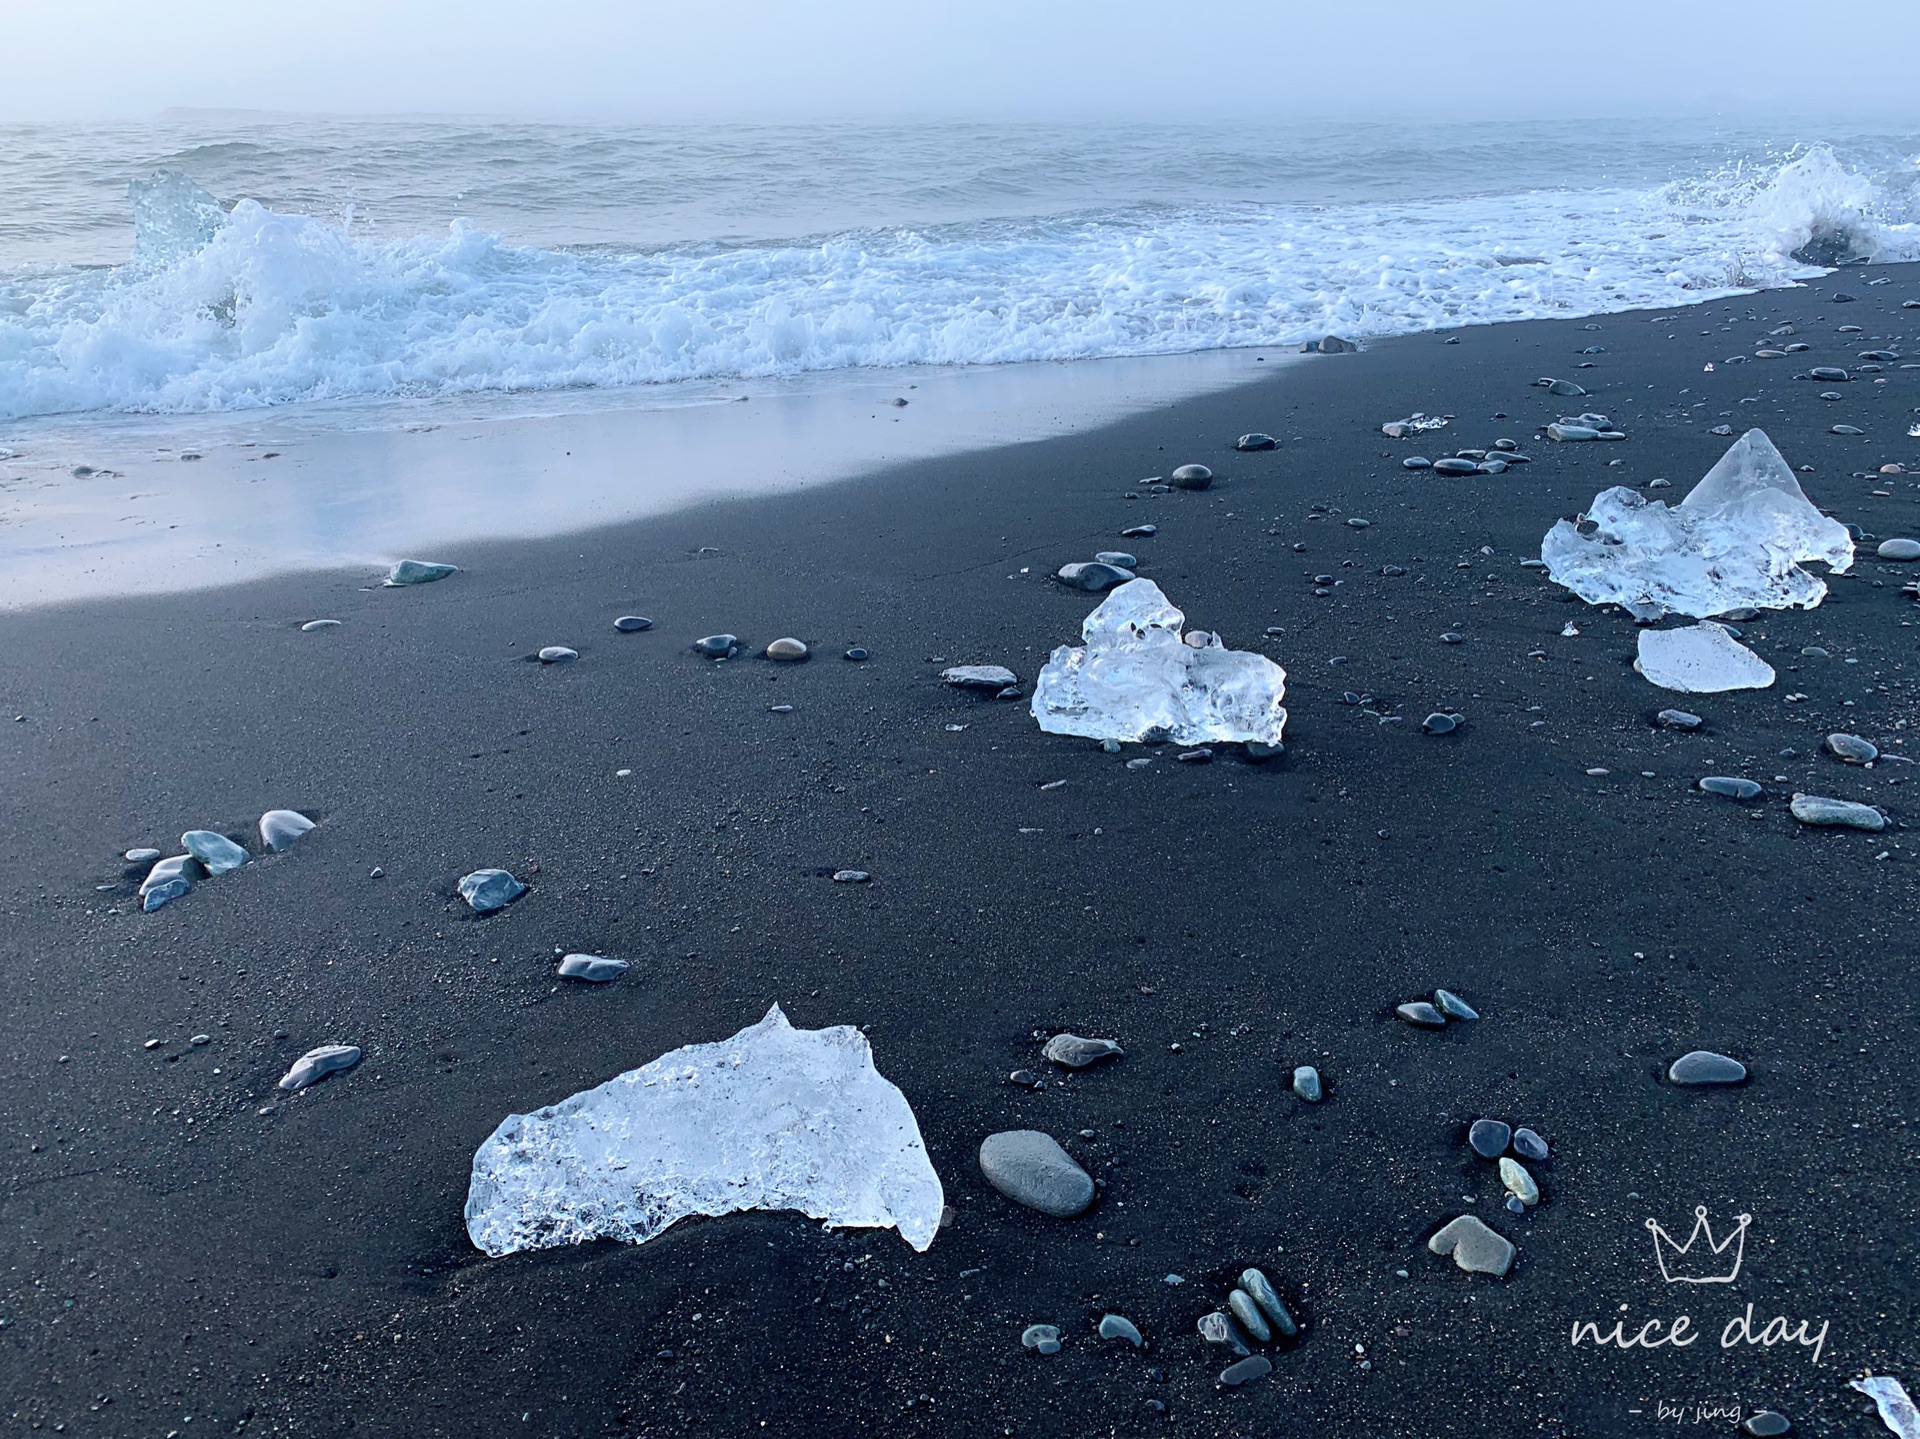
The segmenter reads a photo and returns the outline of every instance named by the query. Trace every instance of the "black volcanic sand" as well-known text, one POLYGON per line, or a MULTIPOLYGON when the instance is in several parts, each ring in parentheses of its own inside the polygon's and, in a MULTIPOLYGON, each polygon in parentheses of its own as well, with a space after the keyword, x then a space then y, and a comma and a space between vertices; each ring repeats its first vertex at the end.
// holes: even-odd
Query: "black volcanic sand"
POLYGON ((1604 1435, 1660 1432, 1657 1404, 1777 1406, 1808 1435, 1878 1430, 1845 1379, 1867 1366, 1917 1378, 1914 905, 1913 771, 1846 767, 1817 751, 1833 729, 1901 747, 1920 682, 1907 568, 1863 556, 1816 612, 1771 614, 1743 628, 1781 675, 1769 691, 1681 698, 1634 675, 1632 621, 1570 600, 1521 560, 1602 487, 1670 477, 1677 500, 1727 446, 1710 426, 1765 427, 1819 504, 1876 538, 1920 532, 1916 478, 1859 478, 1889 461, 1920 471, 1920 370, 1858 376, 1834 404, 1794 371, 1884 345, 1920 352, 1920 273, 1905 267, 1687 310, 1406 337, 1082 434, 564 540, 467 549, 451 581, 391 591, 359 572, 4 617, 5 1207, 0 1382, 13 1427, 124 1435, 1604 1435), (833 1232, 791 1213, 684 1222, 654 1241, 483 1259, 462 1227, 470 1156, 496 1124, 691 1042, 723 1039, 780 1002, 798 1026, 858 1024, 916 1112, 956 1217, 923 1256, 890 1231, 833 1232), (1102 548, 1128 547, 1196 624, 1289 668, 1286 756, 1145 767, 936 682, 943 663, 1006 663, 1026 682, 1095 602, 1044 577, 1102 548), (261 810, 285 804, 322 819, 297 847, 141 916, 120 851, 204 825, 246 835, 261 810), (1246 1264, 1264 1266, 1308 1325, 1268 1378, 1231 1391, 1194 1327, 1246 1264), (1091 1212, 1064 1223, 1015 1207, 983 1183, 974 1156, 986 1134, 1023 1126, 1054 1133, 1105 1186, 1091 1212), (1552 1143, 1541 1209, 1517 1219, 1463 1136, 1483 1114, 1533 1126, 1552 1143), (1753 1215, 1737 1284, 1663 1284, 1645 1219, 1684 1237, 1701 1203, 1719 1230, 1753 1215), (1127 1057, 1031 1093, 1006 1082, 1056 1029, 1119 1038, 1127 1057), (1463 1274, 1424 1241, 1459 1213, 1479 1214, 1520 1247, 1505 1281, 1463 1274), (1627 1351, 1570 1345, 1573 1324, 1684 1315, 1693 1344, 1627 1351), (1534 458, 1502 477, 1439 478, 1399 463, 1510 435, 1534 458), (291 1059, 328 1040, 365 1046, 363 1065, 263 1114, 291 1059), (1794 789, 1884 805, 1885 834, 1805 829, 1786 810, 1794 789), (815 644, 806 666, 698 660, 688 642, 714 630, 815 644), (453 895, 462 872, 498 864, 532 880, 525 900, 479 921, 453 895), (1744 1088, 1675 1090, 1666 1064, 1700 1046, 1751 1064, 1744 1088), (1823 1348, 1719 1342, 1749 1303, 1756 1337, 1775 1316, 1829 1327, 1823 1348), (634 971, 606 989, 555 984, 558 949, 630 956, 634 971), (1582 407, 1611 413, 1625 444, 1551 445, 1535 427, 1582 407), (1485 1017, 1426 1033, 1392 1016, 1443 985, 1485 1017), (1140 479, 1197 459, 1223 476, 1210 492, 1127 497, 1140 479), (1442 435, 1388 443, 1378 425, 1418 409, 1458 416, 1442 435), (1695 791, 1714 772, 1761 779, 1767 797, 1746 807, 1695 791), (1730 365, 1788 321, 1811 354, 1730 365), (1141 1326, 1146 1354, 1092 1336, 1108 1310, 1141 1326), (1065 1352, 1040 1359, 1018 1342, 1030 1322, 1059 1324, 1065 1352), (1318 1108, 1289 1092, 1298 1063, 1327 1078, 1318 1108), (1282 438, 1275 454, 1235 455, 1233 437, 1260 428, 1282 438), (1674 703, 1707 717, 1697 735, 1653 727, 1674 703), (1577 377, 1595 398, 1560 402, 1529 382, 1577 377), (1430 710, 1468 716, 1453 736, 1420 732, 1430 710), (580 648, 571 668, 527 662, 555 642, 580 648), (615 634, 622 612, 654 616, 652 633, 615 634))

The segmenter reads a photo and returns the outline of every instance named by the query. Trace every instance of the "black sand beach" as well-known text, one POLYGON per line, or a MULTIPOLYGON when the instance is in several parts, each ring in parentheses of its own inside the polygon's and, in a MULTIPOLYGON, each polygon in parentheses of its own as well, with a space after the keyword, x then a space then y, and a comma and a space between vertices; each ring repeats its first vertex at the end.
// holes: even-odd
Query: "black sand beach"
POLYGON ((1511 325, 1390 340, 1080 434, 572 537, 427 554, 465 567, 443 584, 387 590, 366 570, 0 615, 0 861, 8 878, 0 1386, 11 1429, 106 1435, 1634 1435, 1665 1430, 1657 1405, 1779 1408, 1807 1435, 1874 1432, 1848 1376, 1917 1363, 1914 867, 1908 766, 1846 767, 1819 750, 1831 730, 1903 751, 1920 677, 1907 566, 1874 559, 1872 540, 1920 532, 1920 370, 1857 375, 1834 403, 1794 372, 1882 346, 1920 356, 1920 272, 1890 266, 1680 312, 1511 325), (792 1213, 684 1222, 653 1241, 484 1259, 461 1224, 471 1155, 496 1124, 689 1043, 727 1037, 779 1002, 797 1025, 859 1024, 917 1114, 956 1217, 922 1256, 890 1231, 833 1232, 792 1213), (1669 477, 1677 500, 1727 448, 1715 425, 1765 428, 1820 506, 1871 537, 1822 606, 1740 626, 1780 677, 1767 691, 1677 697, 1633 673, 1634 622, 1577 602, 1520 562, 1603 487, 1669 477), (1128 547, 1190 621, 1287 667, 1285 756, 1194 765, 1040 733, 1027 711, 940 685, 945 663, 1007 664, 1025 684, 1096 602, 1047 579, 1061 563, 1128 547), (240 834, 276 805, 322 820, 300 844, 143 916, 120 852, 202 826, 240 834), (1271 1275, 1307 1325, 1267 1378, 1230 1390, 1194 1326, 1249 1264, 1271 1275), (974 1157, 986 1134, 1026 1126, 1053 1133, 1105 1187, 1088 1214, 1062 1222, 1014 1206, 984 1183, 974 1157), (1643 1221, 1683 1234, 1702 1203, 1717 1226, 1753 1216, 1737 1285, 1663 1284, 1643 1221), (1490 1114, 1546 1136, 1542 1206, 1517 1218, 1463 1133, 1490 1114), (1462 1274, 1425 1240, 1471 1212, 1519 1246, 1505 1280, 1462 1274), (1625 1351, 1569 1344, 1572 1325, 1684 1315, 1699 1342, 1625 1351), (1803 828, 1786 811, 1796 789, 1881 805, 1894 822, 1880 835, 1803 828), (1399 464, 1509 435, 1533 458, 1504 475, 1445 478, 1399 464), (813 644, 807 665, 697 659, 689 642, 716 630, 813 644), (288 1101, 274 1087, 294 1057, 328 1040, 364 1046, 361 1067, 288 1101), (525 900, 480 921, 453 894, 461 873, 498 864, 532 881, 525 900), (1125 1058, 1068 1079, 1038 1056, 1059 1029, 1119 1039, 1125 1058), (1724 1091, 1673 1088, 1667 1064, 1697 1047, 1746 1061, 1751 1081, 1724 1091), (556 950, 620 954, 636 967, 605 989, 556 985, 556 950), (1549 444, 1538 425, 1591 406, 1627 430, 1621 444, 1549 444), (1444 985, 1482 1019, 1423 1033, 1392 1014, 1444 985), (1210 492, 1152 495, 1136 482, 1196 460, 1221 475, 1210 492), (1749 1304, 1755 1338, 1779 1315, 1825 1344, 1720 1342, 1749 1304), (1379 425, 1421 409, 1457 417, 1420 443, 1383 440, 1379 425), (1747 807, 1696 791, 1708 773, 1759 779, 1767 796, 1747 807), (1726 365, 1789 321, 1811 353, 1726 365), (1139 1325, 1147 1353, 1093 1337, 1107 1311, 1139 1325), (1019 1344, 1030 1323, 1059 1325, 1065 1352, 1040 1359, 1019 1344), (1318 1107, 1290 1093, 1295 1064, 1326 1076, 1318 1107), (1669 704, 1706 717, 1693 735, 1653 725, 1669 704), (1594 398, 1559 401, 1530 381, 1576 378, 1594 398), (1430 710, 1465 714, 1459 733, 1422 734, 1430 710), (581 651, 566 668, 528 662, 549 643, 581 651), (1275 453, 1235 454, 1249 430, 1279 436, 1275 453))

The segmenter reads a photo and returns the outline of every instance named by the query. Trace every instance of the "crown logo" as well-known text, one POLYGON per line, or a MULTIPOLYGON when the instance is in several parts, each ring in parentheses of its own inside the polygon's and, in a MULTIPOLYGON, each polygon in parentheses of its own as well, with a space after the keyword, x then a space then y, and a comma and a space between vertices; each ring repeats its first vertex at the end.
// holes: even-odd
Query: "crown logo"
POLYGON ((1736 1226, 1717 1241, 1707 1220, 1707 1206, 1701 1205, 1695 1208, 1696 1225, 1685 1243, 1676 1243, 1653 1217, 1645 1220, 1645 1227, 1652 1233, 1657 1260, 1664 1279, 1669 1283, 1708 1284, 1731 1284, 1737 1278, 1743 1259, 1745 1237, 1752 1218, 1747 1214, 1738 1214, 1736 1226), (1703 1239, 1705 1243, 1697 1250, 1695 1242, 1703 1239))

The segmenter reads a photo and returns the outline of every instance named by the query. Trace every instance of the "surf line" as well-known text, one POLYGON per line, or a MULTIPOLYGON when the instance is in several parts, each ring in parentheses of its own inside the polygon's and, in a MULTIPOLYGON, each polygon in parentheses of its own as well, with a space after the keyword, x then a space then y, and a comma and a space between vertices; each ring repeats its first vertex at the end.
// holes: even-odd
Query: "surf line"
MULTIPOLYGON (((1597 1321, 1575 1321, 1571 1328, 1570 1343, 1577 1349, 1585 1340, 1600 1349, 1612 1345, 1621 1349, 1671 1347, 1684 1349, 1701 1338, 1689 1315, 1680 1314, 1669 1323, 1657 1318, 1648 1320, 1630 1335, 1627 1331, 1627 1320, 1616 1320, 1610 1330, 1602 1330, 1597 1321)), ((1811 1320, 1794 1321, 1779 1315, 1756 1328, 1753 1303, 1747 1304, 1744 1313, 1735 1315, 1721 1328, 1720 1348, 1730 1349, 1743 1344, 1768 1348, 1787 1341, 1812 1350, 1811 1362, 1819 1364, 1831 1321, 1820 1320, 1817 1332, 1813 1331, 1811 1320)))

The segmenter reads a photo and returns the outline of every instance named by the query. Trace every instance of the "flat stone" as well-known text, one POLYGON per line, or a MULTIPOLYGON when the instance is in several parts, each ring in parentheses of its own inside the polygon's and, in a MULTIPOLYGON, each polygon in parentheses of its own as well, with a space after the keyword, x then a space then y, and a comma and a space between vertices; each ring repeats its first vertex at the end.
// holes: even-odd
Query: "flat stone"
POLYGON ((1480 1017, 1478 1012, 1463 999, 1447 989, 1435 989, 1433 996, 1433 1002, 1440 1011, 1450 1019, 1461 1020, 1476 1020, 1480 1017))
POLYGON ((1589 392, 1576 383, 1561 379, 1554 379, 1545 387, 1551 395, 1569 397, 1585 397, 1589 392))
POLYGON ((1211 486, 1214 476, 1209 467, 1201 464, 1187 464, 1176 468, 1169 477, 1170 483, 1177 488, 1196 491, 1204 490, 1211 486))
POLYGON ((855 869, 843 869, 834 872, 832 876, 833 882, 844 884, 864 884, 871 881, 871 873, 855 869))
POLYGON ((613 623, 615 630, 622 633, 634 633, 650 630, 654 623, 651 618, 635 615, 624 615, 616 618, 613 623))
POLYGON ((1432 466, 1433 471, 1438 474, 1459 476, 1476 474, 1479 470, 1478 462, 1452 457, 1447 457, 1433 461, 1432 466))
POLYGON ((1763 792, 1762 786, 1756 782, 1742 777, 1720 776, 1705 776, 1698 781, 1698 788, 1704 792, 1731 799, 1743 801, 1758 798, 1763 792))
POLYGON ((1829 752, 1846 763, 1857 765, 1871 764, 1879 757, 1877 746, 1859 736, 1846 733, 1833 733, 1826 736, 1825 745, 1829 752))
POLYGON ((1545 432, 1548 438, 1557 442, 1575 442, 1594 441, 1599 438, 1601 432, 1593 427, 1574 424, 1564 424, 1556 422, 1545 426, 1545 432))
POLYGON ((1839 367, 1818 366, 1810 369, 1808 373, 1812 379, 1829 382, 1842 382, 1850 380, 1851 376, 1847 370, 1839 367))
POLYGON ((1699 729, 1704 722, 1702 717, 1683 710, 1669 708, 1661 710, 1656 716, 1656 723, 1665 728, 1683 731, 1691 731, 1699 729))
POLYGON ((1092 593, 1101 593, 1137 578, 1132 571, 1113 564, 1096 561, 1068 563, 1056 572, 1055 578, 1062 584, 1092 593))
POLYGON ((1507 1149, 1512 1133, 1510 1126, 1505 1122, 1488 1118, 1474 1120, 1468 1131, 1468 1143, 1473 1152, 1482 1158, 1492 1160, 1499 1158, 1507 1149))
POLYGON ((629 962, 621 959, 578 953, 566 955, 557 967, 559 977, 591 983, 607 983, 618 979, 630 969, 629 962))
POLYGON ((1435 1233, 1428 1242, 1429 1251, 1439 1255, 1450 1255, 1458 1267, 1467 1272, 1504 1277, 1510 1269, 1516 1254, 1514 1245, 1474 1216, 1466 1215, 1452 1220, 1435 1233))
POLYGON ((1239 437, 1235 445, 1236 450, 1245 452, 1274 450, 1277 446, 1277 441, 1273 436, 1260 432, 1253 432, 1239 437))
POLYGON ((1250 1297, 1281 1339, 1297 1338, 1299 1326, 1267 1277, 1260 1269, 1249 1267, 1239 1275, 1239 1288, 1250 1297))
POLYGON ((1920 540, 1901 537, 1884 540, 1877 546, 1876 553, 1879 558, 1896 561, 1907 561, 1920 560, 1920 540))
POLYGON ((770 643, 764 652, 765 657, 770 660, 789 663, 803 661, 808 658, 810 652, 808 646, 799 639, 791 637, 782 637, 770 643))
POLYGON ((1024 1348, 1042 1355, 1052 1355, 1061 1351, 1060 1332, 1056 1325, 1036 1324, 1027 1327, 1022 1333, 1021 1342, 1024 1348))
POLYGON ((1830 427, 1830 433, 1843 436, 1863 436, 1866 432, 1862 428, 1847 424, 1836 424, 1830 427))
POLYGON ((1445 713, 1435 712, 1426 717, 1422 724, 1423 729, 1427 734, 1440 735, 1450 733, 1459 728, 1459 720, 1453 715, 1445 713))
POLYGON ((193 855, 181 855, 161 859, 151 867, 139 888, 139 895, 145 901, 144 908, 150 911, 187 892, 195 882, 206 876, 206 868, 193 855), (164 889, 165 897, 154 899, 164 889))
POLYGON ((1129 552, 1103 551, 1095 554, 1094 558, 1096 563, 1104 564, 1131 571, 1138 568, 1138 558, 1129 552))
POLYGON ((553 645, 540 648, 537 656, 540 663, 547 665, 570 664, 580 659, 578 651, 566 646, 553 645))
POLYGON ((162 858, 162 851, 156 848, 146 847, 140 847, 127 850, 123 857, 128 863, 147 863, 162 858))
POLYGON ((1433 460, 1423 456, 1409 456, 1402 459, 1402 467, 1408 470, 1427 470, 1433 468, 1433 460))
POLYGON ((399 562, 393 566, 384 583, 390 588, 435 582, 458 572, 458 566, 434 562, 424 562, 408 559, 399 562))
POLYGON ((1250 1295, 1240 1288, 1236 1288, 1228 1294, 1228 1307, 1233 1317, 1254 1341, 1268 1343, 1273 1339, 1273 1331, 1268 1321, 1250 1295))
POLYGON ((316 827, 315 822, 301 813, 287 809, 274 809, 264 813, 257 824, 264 847, 276 853, 287 849, 302 836, 316 827))
POLYGON ((503 908, 525 894, 528 888, 506 870, 494 868, 474 871, 458 880, 458 892, 475 912, 485 914, 503 908))
POLYGON ((1545 1161, 1549 1156, 1549 1149, 1545 1141, 1532 1129, 1522 1126, 1513 1133, 1512 1146, 1515 1153, 1524 1159, 1535 1162, 1545 1161))
POLYGON ((726 659, 738 652, 741 642, 736 635, 723 633, 703 637, 695 641, 692 647, 696 653, 711 659, 726 659))
POLYGON ((1082 1069, 1107 1059, 1122 1056, 1125 1052, 1117 1042, 1102 1038, 1086 1038, 1069 1033, 1060 1033, 1048 1040, 1042 1051, 1044 1057, 1069 1069, 1082 1069))
POLYGON ((340 626, 342 622, 336 619, 317 619, 305 623, 300 626, 301 633, 314 633, 319 632, 340 626))
POLYGON ((1152 537, 1157 534, 1157 524, 1144 524, 1127 528, 1121 531, 1121 538, 1141 538, 1152 537))
POLYGON ((1193 750, 1180 752, 1175 756, 1177 762, 1193 764, 1210 764, 1214 754, 1211 748, 1204 746, 1193 750))
POLYGON ((1885 816, 1872 806, 1821 796, 1794 794, 1791 803, 1791 812, 1796 820, 1812 826, 1852 828, 1872 832, 1884 830, 1887 823, 1885 816))
POLYGON ((1005 667, 994 665, 962 665, 948 668, 942 672, 941 679, 946 683, 955 687, 998 691, 1018 683, 1017 675, 1005 667))
POLYGON ((986 1138, 979 1150, 979 1166, 993 1188, 1015 1202, 1057 1218, 1071 1218, 1085 1211, 1092 1203, 1096 1189, 1093 1180, 1052 1137, 1034 1129, 999 1132, 986 1138))
POLYGON ((1792 1429, 1791 1421, 1784 1415, 1776 1411, 1763 1410, 1757 1412, 1744 1421, 1741 1427, 1742 1432, 1757 1439, 1778 1439, 1789 1434, 1792 1429))
POLYGON ((362 1057, 361 1048, 349 1045, 326 1045, 311 1050, 298 1059, 279 1083, 280 1090, 297 1093, 332 1074, 350 1069, 359 1063, 362 1057))
POLYGON ((1524 1166, 1512 1158, 1502 1157, 1498 1162, 1503 1187, 1527 1207, 1538 1204, 1540 1196, 1537 1184, 1524 1166))
POLYGON ((1418 1001, 1397 1005, 1395 1014, 1404 1021, 1417 1027, 1434 1028, 1444 1027, 1447 1021, 1445 1016, 1432 1004, 1425 1001, 1418 1001))
POLYGON ((1262 1355, 1251 1355, 1228 1366, 1219 1377, 1219 1383, 1224 1386, 1235 1387, 1270 1374, 1273 1367, 1271 1361, 1262 1355))
POLYGON ((1698 1050, 1687 1053, 1673 1062, 1668 1071, 1668 1079, 1672 1084, 1684 1086, 1734 1085, 1744 1082, 1748 1076, 1748 1068, 1738 1060, 1710 1051, 1698 1050))
POLYGON ((1224 1348, 1237 1355, 1244 1356, 1250 1352, 1237 1327, 1225 1312, 1215 1311, 1201 1317, 1197 1322, 1197 1331, 1208 1344, 1224 1348))
POLYGON ((1293 1072, 1292 1088, 1297 1097, 1309 1103, 1320 1103, 1323 1097, 1323 1085, 1317 1069, 1312 1066, 1297 1066, 1293 1072))
POLYGON ((181 845, 194 858, 202 862, 210 876, 224 874, 245 865, 249 858, 247 851, 224 835, 208 830, 190 830, 181 836, 181 845))
POLYGON ((870 656, 868 650, 860 646, 854 646, 848 648, 844 653, 844 658, 849 661, 856 662, 865 662, 870 656))
POLYGON ((152 912, 189 892, 192 886, 190 881, 180 876, 173 876, 163 880, 144 883, 139 892, 143 912, 152 912))
POLYGON ((1101 1319, 1097 1333, 1102 1340, 1123 1340, 1138 1348, 1143 1347, 1144 1339, 1138 1328, 1124 1316, 1108 1313, 1101 1319))

